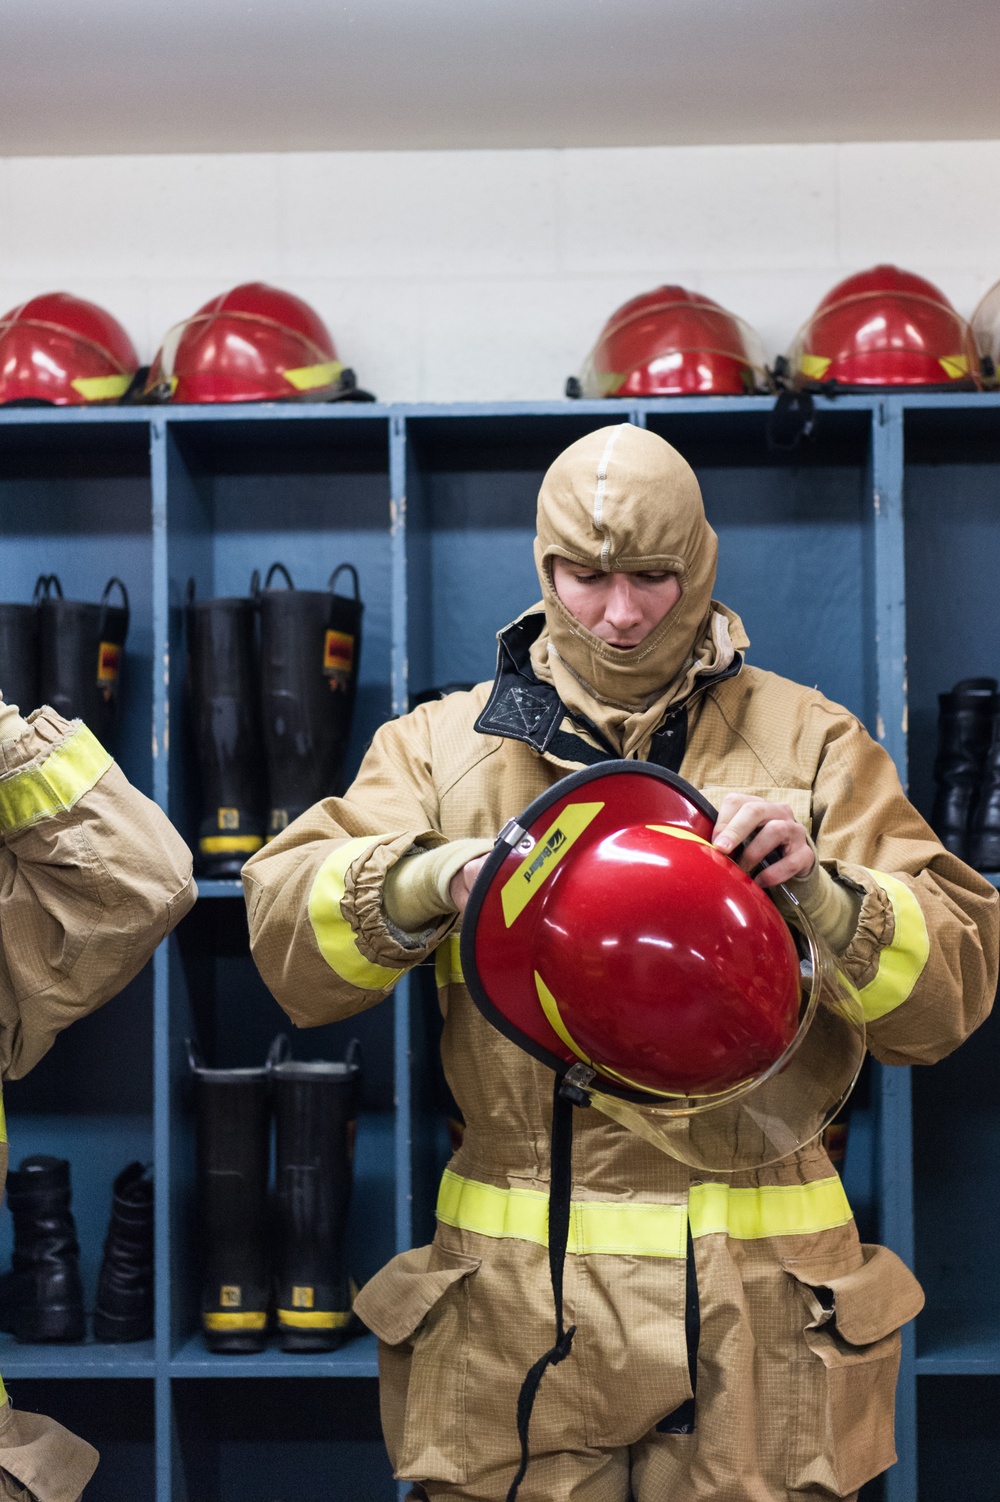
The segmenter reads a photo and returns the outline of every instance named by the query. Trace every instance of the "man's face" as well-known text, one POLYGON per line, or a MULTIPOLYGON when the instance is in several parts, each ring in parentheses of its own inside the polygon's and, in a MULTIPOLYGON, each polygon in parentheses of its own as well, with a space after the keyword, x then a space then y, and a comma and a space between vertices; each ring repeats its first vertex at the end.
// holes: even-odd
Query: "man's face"
POLYGON ((676 575, 663 572, 645 572, 633 573, 593 571, 556 555, 552 560, 552 579, 557 595, 576 620, 594 635, 612 647, 625 650, 637 647, 664 618, 681 597, 681 590, 676 575))

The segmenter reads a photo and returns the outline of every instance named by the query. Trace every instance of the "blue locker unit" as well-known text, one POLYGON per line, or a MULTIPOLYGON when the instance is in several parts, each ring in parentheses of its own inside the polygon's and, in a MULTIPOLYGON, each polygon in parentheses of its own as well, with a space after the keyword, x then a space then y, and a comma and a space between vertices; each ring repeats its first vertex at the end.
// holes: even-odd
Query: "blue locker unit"
MULTIPOLYGON (((67 596, 96 599, 110 573, 124 577, 132 601, 120 759, 129 776, 164 807, 190 842, 196 834, 191 759, 185 733, 183 599, 189 577, 200 596, 246 593, 252 572, 282 561, 300 587, 321 588, 338 562, 357 565, 365 607, 360 688, 348 772, 353 773, 375 728, 425 688, 491 676, 497 629, 538 597, 531 552, 535 498, 543 470, 563 447, 594 427, 628 418, 675 442, 696 467, 721 547, 718 595, 745 617, 755 662, 817 687, 854 710, 894 757, 920 808, 929 809, 938 693, 960 677, 1000 667, 1000 620, 994 606, 1000 487, 1000 397, 948 395, 843 396, 818 402, 817 438, 788 453, 767 447, 768 397, 439 406, 303 405, 85 411, 0 409, 0 599, 29 600, 38 573, 59 572, 67 596)), ((201 881, 199 903, 124 994, 70 1031, 30 1077, 6 1090, 12 1162, 36 1150, 70 1157, 87 1292, 92 1300, 114 1174, 134 1156, 156 1163, 157 1338, 140 1346, 22 1347, 0 1337, 0 1367, 17 1403, 49 1412, 94 1440, 105 1456, 87 1497, 176 1502, 265 1502, 277 1496, 374 1502, 399 1495, 379 1438, 375 1340, 365 1336, 328 1355, 210 1356, 198 1332, 193 1130, 186 1039, 196 1037, 210 1065, 260 1065, 275 1034, 291 1030, 249 959, 242 894, 236 881, 201 881)), ((997 1447, 986 1415, 1000 1369, 1000 1326, 988 1300, 997 1211, 988 1192, 998 1121, 989 1023, 957 1056, 910 1082, 910 1070, 875 1069, 870 1108, 854 1118, 844 1179, 864 1225, 914 1264, 928 1291, 928 1309, 905 1334, 896 1428, 900 1462, 877 1489, 890 1502, 991 1496, 997 1447)), ((294 1035, 297 1057, 341 1057, 351 1037, 362 1040, 365 1072, 349 1244, 353 1275, 362 1281, 391 1255, 430 1236, 437 1175, 448 1145, 431 1083, 432 1024, 424 975, 400 983, 392 1000, 350 1022, 294 1035)), ((0 1216, 0 1261, 10 1253, 10 1217, 0 1216)))

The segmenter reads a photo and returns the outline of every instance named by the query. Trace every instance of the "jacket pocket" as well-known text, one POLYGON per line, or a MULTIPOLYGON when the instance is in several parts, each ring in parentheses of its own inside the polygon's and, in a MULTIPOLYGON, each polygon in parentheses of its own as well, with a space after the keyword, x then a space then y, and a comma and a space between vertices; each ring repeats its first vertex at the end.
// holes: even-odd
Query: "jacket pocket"
POLYGON ((380 1366, 384 1384, 393 1390, 382 1394, 384 1427, 397 1478, 464 1483, 468 1468, 465 1411, 466 1382, 469 1353, 469 1277, 480 1267, 480 1261, 431 1244, 394 1257, 360 1292, 354 1310, 388 1350, 380 1366))
POLYGON ((847 1496, 895 1462, 894 1429, 895 1393, 900 1353, 900 1326, 912 1319, 923 1305, 923 1293, 915 1277, 900 1259, 885 1247, 862 1245, 863 1263, 854 1270, 834 1274, 818 1259, 782 1259, 783 1268, 796 1280, 809 1319, 803 1331, 806 1349, 791 1364, 791 1418, 786 1483, 793 1489, 824 1488, 835 1496, 847 1496))

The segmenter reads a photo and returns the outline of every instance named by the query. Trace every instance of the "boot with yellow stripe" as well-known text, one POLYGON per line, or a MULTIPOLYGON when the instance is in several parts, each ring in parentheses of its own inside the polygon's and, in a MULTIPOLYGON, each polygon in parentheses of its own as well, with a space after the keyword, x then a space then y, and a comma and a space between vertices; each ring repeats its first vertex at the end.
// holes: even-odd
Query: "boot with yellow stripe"
POLYGON ((271 1068, 276 1135, 276 1320, 281 1346, 285 1351, 331 1351, 361 1328, 352 1313, 356 1288, 344 1269, 344 1240, 351 1187, 357 1093, 361 1074, 360 1049, 355 1040, 344 1062, 297 1062, 286 1058, 287 1042, 282 1038, 272 1051, 271 1068))
POLYGON ((195 1094, 199 1228, 202 1254, 201 1325, 209 1350, 226 1353, 253 1353, 264 1349, 268 1322, 270 1279, 268 1235, 268 1175, 270 1151, 269 1075, 266 1068, 207 1069, 191 1048, 190 1058, 195 1094))

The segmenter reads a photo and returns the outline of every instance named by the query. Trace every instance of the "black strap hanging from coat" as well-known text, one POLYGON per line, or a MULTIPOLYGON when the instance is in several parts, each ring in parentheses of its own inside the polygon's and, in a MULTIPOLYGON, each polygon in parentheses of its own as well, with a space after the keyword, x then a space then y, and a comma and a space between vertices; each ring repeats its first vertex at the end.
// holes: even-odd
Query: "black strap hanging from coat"
POLYGON ((563 1316, 563 1274, 569 1234, 572 1186, 572 1158, 573 1104, 563 1092, 564 1079, 557 1075, 554 1088, 551 1142, 549 1215, 548 1235, 550 1272, 555 1306, 555 1344, 529 1370, 520 1389, 517 1406, 517 1426, 521 1449, 520 1465, 507 1494, 506 1502, 515 1502, 530 1461, 529 1429, 532 1412, 541 1381, 548 1367, 559 1365, 570 1353, 577 1326, 565 1330, 563 1316))

